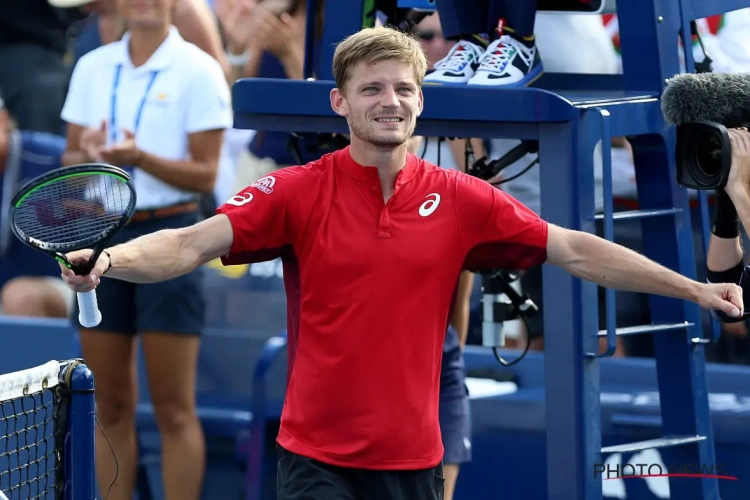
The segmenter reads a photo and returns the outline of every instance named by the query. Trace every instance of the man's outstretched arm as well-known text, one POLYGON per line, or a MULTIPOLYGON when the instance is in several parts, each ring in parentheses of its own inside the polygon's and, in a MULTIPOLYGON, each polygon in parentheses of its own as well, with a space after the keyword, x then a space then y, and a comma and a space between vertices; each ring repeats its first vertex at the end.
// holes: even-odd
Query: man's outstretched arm
MULTIPOLYGON (((185 228, 164 230, 149 234, 110 248, 106 250, 110 257, 103 253, 88 276, 77 276, 69 269, 63 267, 63 275, 67 283, 77 291, 84 292, 95 288, 101 276, 106 272, 106 276, 126 281, 141 283, 149 283, 165 281, 188 273, 204 263, 229 253, 233 240, 233 229, 228 217, 222 214, 185 228)), ((75 263, 87 261, 91 253, 90 249, 67 254, 68 259, 75 263)))
POLYGON ((687 300, 697 303, 706 309, 719 310, 731 317, 740 317, 743 313, 742 290, 735 284, 728 283, 718 284, 705 284, 691 280, 660 265, 631 250, 588 233, 569 230, 550 224, 548 230, 547 261, 564 269, 575 276, 608 288, 652 294, 687 300))

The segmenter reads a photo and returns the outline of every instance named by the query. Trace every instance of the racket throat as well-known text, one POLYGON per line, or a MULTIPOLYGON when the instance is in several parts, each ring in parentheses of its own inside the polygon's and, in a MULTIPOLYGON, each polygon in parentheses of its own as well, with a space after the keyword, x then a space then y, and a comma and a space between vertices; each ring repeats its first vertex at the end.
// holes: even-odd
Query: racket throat
MULTIPOLYGON (((75 274, 80 276, 88 274, 93 266, 94 262, 92 264, 91 260, 84 264, 75 264, 71 263, 67 257, 63 253, 57 252, 54 255, 55 260, 69 269, 73 270, 75 274)), ((92 258, 98 258, 98 254, 92 254, 92 258)))

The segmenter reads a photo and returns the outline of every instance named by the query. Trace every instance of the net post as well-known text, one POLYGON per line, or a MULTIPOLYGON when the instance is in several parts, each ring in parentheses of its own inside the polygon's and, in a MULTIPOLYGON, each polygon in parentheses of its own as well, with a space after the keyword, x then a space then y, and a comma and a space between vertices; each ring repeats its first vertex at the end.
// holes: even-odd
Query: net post
POLYGON ((70 379, 71 400, 69 406, 68 420, 69 424, 68 471, 68 488, 66 488, 66 500, 94 500, 96 496, 95 465, 95 434, 96 424, 95 415, 94 382, 93 374, 85 364, 79 362, 71 367, 70 379))

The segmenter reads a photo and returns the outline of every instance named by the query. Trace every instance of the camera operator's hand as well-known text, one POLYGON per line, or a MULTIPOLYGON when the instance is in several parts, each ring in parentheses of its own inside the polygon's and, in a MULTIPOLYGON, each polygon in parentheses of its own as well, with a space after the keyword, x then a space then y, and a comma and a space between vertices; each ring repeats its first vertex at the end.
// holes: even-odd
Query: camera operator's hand
POLYGON ((750 133, 746 128, 728 129, 728 131, 731 147, 731 153, 732 157, 730 170, 725 191, 733 198, 738 195, 747 195, 750 191, 750 133))

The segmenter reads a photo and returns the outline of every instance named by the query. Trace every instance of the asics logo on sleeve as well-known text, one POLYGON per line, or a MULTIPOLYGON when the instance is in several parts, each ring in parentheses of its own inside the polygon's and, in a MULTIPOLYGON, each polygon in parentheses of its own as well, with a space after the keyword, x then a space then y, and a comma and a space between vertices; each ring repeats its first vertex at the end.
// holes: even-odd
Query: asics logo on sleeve
POLYGON ((440 203, 441 198, 438 193, 431 193, 426 196, 427 201, 423 202, 419 209, 419 216, 426 217, 432 214, 438 207, 440 203))

